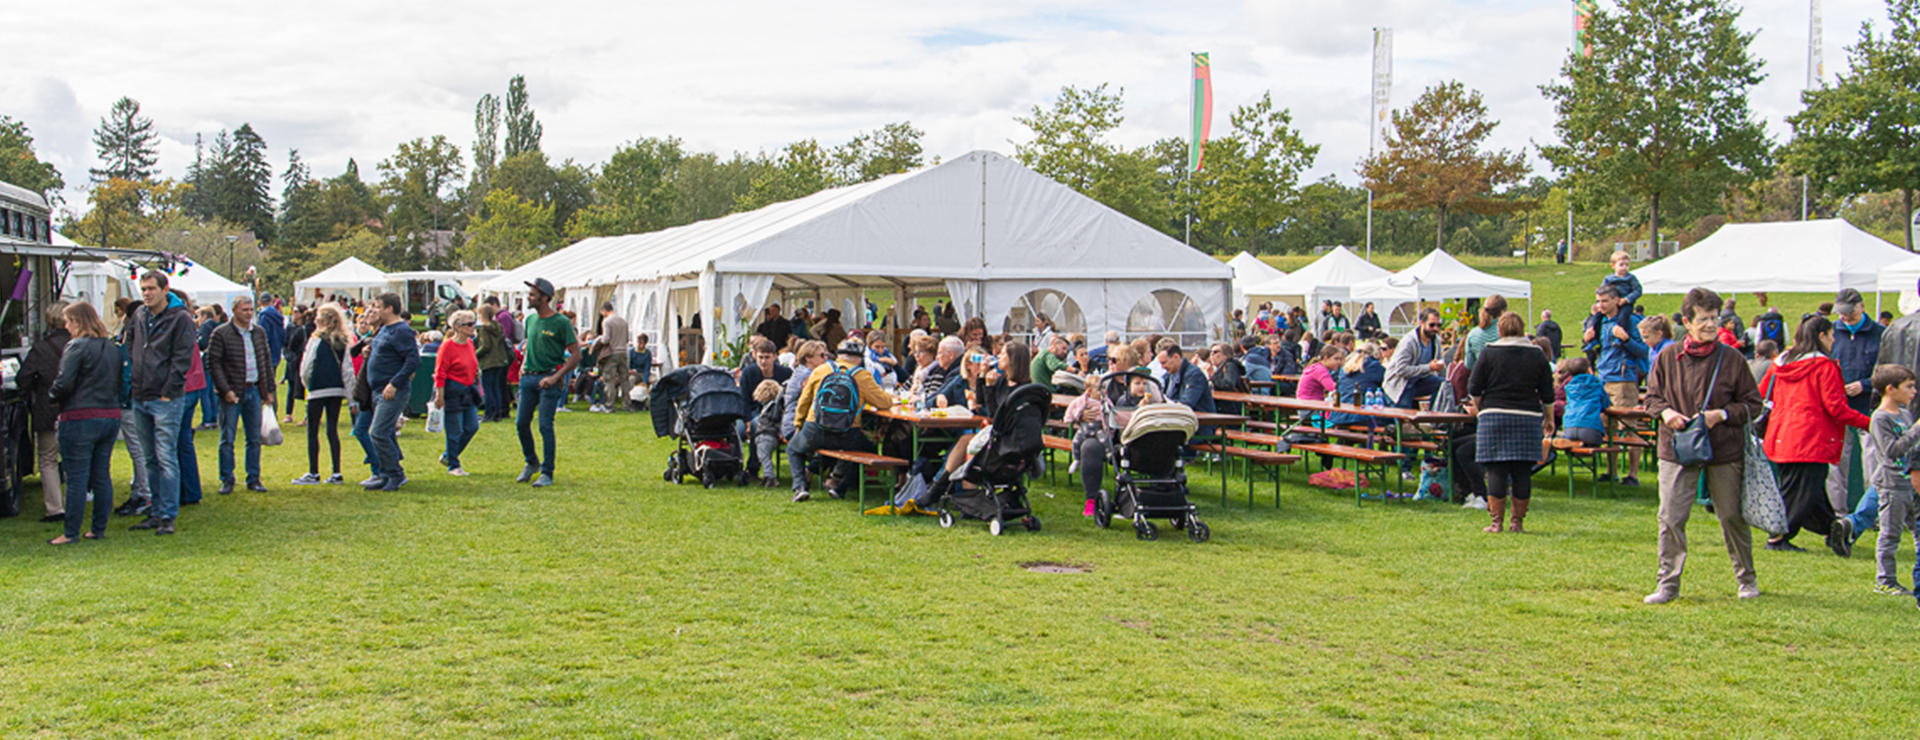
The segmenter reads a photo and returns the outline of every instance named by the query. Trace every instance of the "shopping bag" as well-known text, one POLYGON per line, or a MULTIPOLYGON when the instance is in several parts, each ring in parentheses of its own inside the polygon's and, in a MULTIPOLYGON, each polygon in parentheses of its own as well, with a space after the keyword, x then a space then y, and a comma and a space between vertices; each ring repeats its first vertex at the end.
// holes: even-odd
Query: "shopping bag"
POLYGON ((272 406, 263 404, 261 408, 261 428, 260 435, 262 444, 266 446, 277 446, 283 443, 283 435, 276 416, 276 409, 272 406))
POLYGON ((1786 534, 1789 528, 1782 495, 1779 489, 1774 467, 1765 455, 1762 441, 1751 434, 1745 434, 1746 453, 1744 478, 1742 488, 1741 512, 1748 524, 1769 534, 1780 535, 1786 534))
POLYGON ((444 432, 445 408, 435 407, 430 409, 427 415, 425 423, 425 431, 429 434, 439 434, 444 432))

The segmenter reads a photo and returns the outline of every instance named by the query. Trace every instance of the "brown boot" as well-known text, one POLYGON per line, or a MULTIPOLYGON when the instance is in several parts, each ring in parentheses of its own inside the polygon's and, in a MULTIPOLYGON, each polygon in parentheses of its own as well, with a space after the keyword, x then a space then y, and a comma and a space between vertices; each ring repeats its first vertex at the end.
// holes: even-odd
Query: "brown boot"
POLYGON ((1511 520, 1507 531, 1511 533, 1523 533, 1523 521, 1528 509, 1530 499, 1516 499, 1512 503, 1511 520))
POLYGON ((1499 533, 1503 531, 1504 516, 1508 501, 1504 498, 1495 498, 1489 497, 1487 501, 1489 513, 1491 517, 1491 524, 1482 531, 1489 533, 1499 533))

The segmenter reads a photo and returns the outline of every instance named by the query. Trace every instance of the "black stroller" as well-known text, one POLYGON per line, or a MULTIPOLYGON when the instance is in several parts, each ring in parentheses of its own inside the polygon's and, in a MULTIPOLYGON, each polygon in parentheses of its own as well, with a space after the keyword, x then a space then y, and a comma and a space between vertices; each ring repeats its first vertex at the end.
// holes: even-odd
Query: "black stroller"
POLYGON ((681 484, 686 476, 696 476, 705 487, 711 488, 715 482, 736 477, 742 485, 748 482, 746 462, 749 449, 739 431, 740 423, 751 416, 748 402, 730 373, 724 369, 702 365, 694 365, 675 370, 661 377, 652 390, 649 401, 652 422, 657 436, 674 436, 678 444, 671 454, 663 477, 667 482, 681 484))
POLYGON ((1041 384, 1027 384, 1015 389, 997 409, 985 448, 970 458, 952 477, 952 486, 939 502, 936 511, 941 527, 951 528, 958 517, 986 520, 991 535, 999 536, 1008 521, 1016 519, 1030 531, 1039 531, 1042 522, 1033 514, 1027 495, 1027 479, 1039 472, 1040 456, 1044 449, 1043 432, 1052 394, 1041 384))
POLYGON ((1111 435, 1108 462, 1116 477, 1117 493, 1097 492, 1095 523, 1105 529, 1116 516, 1132 520, 1138 540, 1156 540, 1159 533, 1151 518, 1166 517, 1175 529, 1184 529, 1193 543, 1205 542, 1210 536, 1210 528, 1195 516, 1196 507, 1189 501, 1182 452, 1188 440, 1197 430, 1197 420, 1192 410, 1181 404, 1161 402, 1159 384, 1147 372, 1131 371, 1111 373, 1100 378, 1105 404, 1105 427, 1111 435), (1131 384, 1143 379, 1149 392, 1144 398, 1114 387, 1116 381, 1131 384))

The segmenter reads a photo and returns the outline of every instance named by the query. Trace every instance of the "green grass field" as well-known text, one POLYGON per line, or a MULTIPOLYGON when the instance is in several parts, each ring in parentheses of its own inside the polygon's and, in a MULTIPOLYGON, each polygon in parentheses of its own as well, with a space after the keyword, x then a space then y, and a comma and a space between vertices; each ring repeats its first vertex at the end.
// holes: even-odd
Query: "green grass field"
MULTIPOLYGON (((1854 558, 1757 551, 1762 599, 1739 603, 1714 522, 1697 511, 1685 598, 1660 609, 1639 603, 1653 585, 1655 506, 1651 487, 1569 499, 1564 474, 1541 476, 1527 535, 1484 535, 1485 513, 1443 504, 1368 501, 1305 486, 1301 469, 1288 474, 1277 511, 1266 482, 1222 508, 1218 477, 1196 471, 1194 487, 1214 540, 1137 542, 1128 529, 1100 530, 1081 518, 1077 486, 1039 484, 1033 497, 1046 528, 992 538, 977 521, 944 531, 927 517, 861 519, 850 500, 790 504, 781 490, 667 486, 660 478, 668 443, 654 438, 643 416, 562 415, 559 486, 539 491, 510 483, 521 464, 510 425, 486 424, 467 459, 473 478, 448 478, 433 463, 441 442, 414 422, 403 439, 416 480, 397 495, 284 484, 304 470, 304 429, 265 454, 269 494, 213 495, 184 511, 176 537, 128 532, 117 519, 106 541, 51 548, 31 480, 25 516, 0 522, 2 738, 263 737, 1190 738, 1395 737, 1907 737, 1920 669, 1910 647, 1920 616, 1913 600, 1872 594, 1871 538, 1854 558), (1021 566, 1036 560, 1085 566, 1085 574, 1033 573, 1021 566)), ((1540 304, 1577 315, 1603 267, 1481 264, 1533 280, 1540 304)), ((199 434, 203 476, 213 479, 217 433, 199 434)), ((356 444, 346 439, 349 480, 365 476, 356 444)), ((114 473, 125 493, 124 451, 114 473)))

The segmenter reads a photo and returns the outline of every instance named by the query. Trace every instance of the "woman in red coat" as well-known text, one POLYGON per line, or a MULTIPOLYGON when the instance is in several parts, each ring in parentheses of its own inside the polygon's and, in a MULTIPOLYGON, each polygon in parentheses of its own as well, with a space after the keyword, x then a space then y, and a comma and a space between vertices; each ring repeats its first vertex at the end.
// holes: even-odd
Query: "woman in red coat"
POLYGON ((1843 558, 1850 555, 1852 536, 1850 520, 1836 517, 1824 488, 1829 465, 1839 463, 1846 425, 1867 430, 1870 419, 1848 406, 1839 365, 1825 354, 1833 345, 1832 323, 1823 316, 1814 316, 1799 324, 1792 348, 1775 360, 1761 380, 1761 392, 1772 404, 1764 446, 1767 457, 1778 466, 1778 480, 1787 510, 1789 533, 1769 540, 1766 547, 1771 550, 1805 551, 1789 541, 1802 528, 1825 535, 1828 547, 1843 558))

